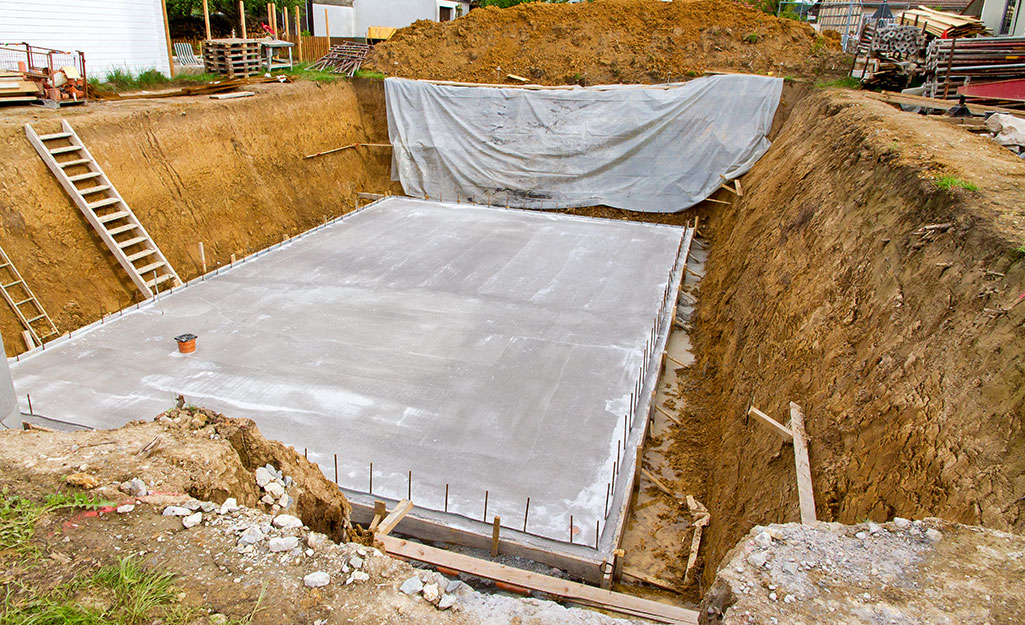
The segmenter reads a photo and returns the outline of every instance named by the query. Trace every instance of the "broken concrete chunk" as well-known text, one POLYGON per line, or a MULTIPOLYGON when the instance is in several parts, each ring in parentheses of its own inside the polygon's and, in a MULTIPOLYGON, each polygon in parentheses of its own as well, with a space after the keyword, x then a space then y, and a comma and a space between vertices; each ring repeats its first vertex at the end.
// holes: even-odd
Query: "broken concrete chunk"
POLYGON ((283 509, 287 509, 291 506, 294 501, 294 499, 286 493, 280 497, 278 501, 278 505, 283 509))
POLYGON ((250 527, 240 536, 240 542, 247 545, 252 545, 264 540, 264 535, 258 527, 250 527))
POLYGON ((285 493, 284 487, 280 483, 273 481, 268 483, 264 488, 268 495, 272 496, 276 500, 281 498, 285 493))
POLYGON ((299 540, 297 537, 276 537, 269 540, 268 545, 271 552, 277 552, 290 551, 298 547, 299 540))
POLYGON ((437 608, 441 610, 445 610, 450 608, 456 603, 457 599, 455 595, 449 594, 444 594, 440 600, 437 605, 437 608))
POLYGON ((926 538, 933 543, 937 543, 941 540, 943 536, 941 532, 933 528, 929 528, 925 533, 926 538))
POLYGON ((163 511, 163 516, 188 516, 192 514, 192 511, 185 507, 171 505, 173 506, 167 506, 163 511))
POLYGON ((772 538, 770 534, 765 531, 761 531, 756 535, 754 540, 756 544, 762 547, 767 547, 771 546, 772 542, 772 538))
POLYGON ((272 523, 274 527, 281 529, 294 529, 301 528, 303 524, 302 520, 294 516, 285 514, 280 514, 274 518, 272 523))
POLYGON ((363 566, 364 562, 363 558, 356 556, 352 556, 349 561, 349 565, 354 569, 359 569, 363 566))
POLYGON ((267 494, 267 495, 262 496, 261 501, 266 504, 271 505, 275 504, 275 500, 271 495, 267 494))
POLYGON ((413 576, 405 581, 399 588, 400 591, 408 595, 414 595, 419 593, 425 587, 418 576, 413 576))
POLYGON ((196 526, 200 524, 202 520, 202 512, 195 512, 195 513, 185 517, 182 519, 182 523, 185 528, 191 528, 196 526))
POLYGON ((274 475, 264 467, 258 467, 255 472, 256 483, 262 488, 266 487, 270 483, 275 479, 274 475))
POLYGON ((369 574, 362 571, 355 571, 349 578, 346 583, 359 582, 367 582, 370 578, 369 574))
POLYGON ((308 574, 303 578, 303 582, 306 587, 315 588, 325 586, 330 582, 330 577, 328 573, 322 571, 319 571, 308 574))
POLYGON ((906 529, 911 526, 911 521, 905 518, 899 517, 895 517, 893 520, 893 525, 899 529, 906 529))
POLYGON ((437 604, 441 598, 441 591, 437 584, 433 583, 424 585, 423 590, 422 589, 424 599, 432 604, 437 604))
POLYGON ((756 568, 759 568, 765 565, 769 558, 769 553, 764 551, 758 551, 748 555, 747 560, 750 565, 756 568))
POLYGON ((119 489, 128 494, 134 497, 142 497, 148 495, 149 491, 144 481, 137 477, 119 484, 119 489))
POLYGON ((227 514, 239 510, 239 507, 235 498, 227 498, 221 506, 219 510, 220 515, 227 514))

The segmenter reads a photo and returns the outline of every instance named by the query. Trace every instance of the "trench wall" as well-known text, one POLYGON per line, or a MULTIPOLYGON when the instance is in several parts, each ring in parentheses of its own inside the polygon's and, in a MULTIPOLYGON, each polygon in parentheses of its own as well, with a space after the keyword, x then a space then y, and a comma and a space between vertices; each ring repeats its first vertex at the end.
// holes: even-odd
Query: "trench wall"
POLYGON ((790 114, 769 153, 743 179, 745 196, 730 207, 718 206, 705 234, 713 238, 695 324, 696 361, 690 401, 704 414, 708 504, 713 518, 707 534, 705 580, 710 581, 723 555, 755 524, 799 520, 792 446, 745 414, 751 403, 786 424, 790 400, 804 406, 819 519, 848 523, 903 517, 941 516, 954 521, 1025 531, 1025 359, 1024 304, 1000 315, 1025 288, 1023 260, 1025 165, 991 141, 942 122, 922 118, 855 94, 819 91, 803 99, 790 114), (950 173, 978 184, 978 192, 938 188, 935 177, 950 173), (925 224, 953 224, 924 238, 915 232, 925 224))
MULTIPOLYGON (((265 247, 354 208, 357 191, 381 192, 401 190, 390 182, 390 149, 358 148, 304 161, 302 156, 357 142, 388 142, 382 82, 357 80, 328 84, 305 82, 256 86, 256 97, 222 101, 196 97, 99 103, 56 111, 14 109, 0 124, 0 242, 62 332, 84 325, 137 300, 140 294, 25 138, 23 124, 29 121, 40 133, 57 131, 61 117, 68 120, 184 280, 197 276, 201 270, 198 242, 203 241, 209 268, 265 247)), ((0 328, 8 356, 24 351, 20 324, 6 304, 0 305, 0 328)))

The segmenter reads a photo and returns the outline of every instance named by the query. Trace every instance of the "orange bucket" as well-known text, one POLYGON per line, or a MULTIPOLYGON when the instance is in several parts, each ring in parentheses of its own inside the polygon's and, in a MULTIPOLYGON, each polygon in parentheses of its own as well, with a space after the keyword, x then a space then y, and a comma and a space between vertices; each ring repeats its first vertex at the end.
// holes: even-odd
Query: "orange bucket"
POLYGON ((196 350, 195 345, 197 336, 193 334, 185 334, 175 337, 178 345, 178 349, 180 353, 192 353, 196 350))

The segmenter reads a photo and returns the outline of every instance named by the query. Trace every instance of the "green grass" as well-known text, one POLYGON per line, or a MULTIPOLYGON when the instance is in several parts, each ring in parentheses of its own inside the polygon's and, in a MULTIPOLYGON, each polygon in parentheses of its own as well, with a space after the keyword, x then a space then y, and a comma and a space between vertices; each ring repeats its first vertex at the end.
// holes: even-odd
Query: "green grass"
MULTIPOLYGON (((139 625, 154 623, 165 625, 186 625, 196 622, 206 611, 181 604, 177 600, 178 589, 174 585, 175 575, 158 568, 144 568, 134 557, 126 557, 102 568, 90 577, 81 577, 41 595, 35 595, 22 588, 29 597, 19 600, 14 599, 10 584, 0 606, 0 623, 7 625, 139 625)), ((246 617, 226 620, 226 625, 250 625, 260 608, 263 597, 262 592, 254 608, 246 617)))
POLYGON ((816 82, 814 86, 819 89, 830 88, 858 89, 860 85, 859 79, 849 76, 845 76, 845 77, 831 81, 816 82))
POLYGON ((956 187, 959 188, 974 192, 978 191, 977 185, 954 176, 950 175, 943 175, 936 179, 937 186, 943 189, 948 190, 956 187))
POLYGON ((44 515, 58 510, 79 508, 86 509, 95 509, 111 504, 83 493, 53 493, 42 504, 11 494, 4 488, 0 493, 0 545, 0 549, 13 551, 23 555, 32 555, 38 553, 38 549, 31 542, 35 534, 36 524, 44 515))
POLYGON ((354 77, 358 78, 362 78, 375 79, 382 80, 386 78, 386 75, 382 73, 368 70, 360 69, 355 73, 354 77))
POLYGON ((743 41, 750 44, 756 44, 761 40, 762 36, 758 33, 752 32, 744 36, 743 41))

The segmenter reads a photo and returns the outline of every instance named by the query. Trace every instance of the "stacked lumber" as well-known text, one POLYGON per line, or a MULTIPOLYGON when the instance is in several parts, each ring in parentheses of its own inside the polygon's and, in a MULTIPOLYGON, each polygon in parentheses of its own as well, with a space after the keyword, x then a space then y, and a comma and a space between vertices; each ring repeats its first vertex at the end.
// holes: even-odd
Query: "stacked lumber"
POLYGON ((311 65, 310 69, 326 71, 338 74, 344 74, 351 78, 357 72, 370 51, 370 46, 362 43, 347 42, 342 44, 332 46, 326 55, 311 65))
POLYGON ((943 38, 968 37, 985 34, 987 29, 978 18, 939 11, 920 6, 916 9, 904 11, 900 19, 900 24, 915 26, 936 37, 943 38))
POLYGON ((975 85, 993 82, 1025 78, 1025 37, 984 37, 960 40, 935 40, 929 45, 926 55, 925 70, 927 78, 925 95, 929 97, 957 98, 957 87, 970 83, 975 85))
POLYGON ((80 52, 68 52, 35 46, 24 43, 0 44, 0 104, 40 103, 55 106, 85 102, 86 97, 86 81, 84 75, 84 55, 80 52))
POLYGON ((43 90, 41 83, 26 79, 25 74, 18 72, 0 71, 0 105, 34 102, 42 96, 43 90))
POLYGON ((261 73, 260 41, 256 39, 239 39, 215 39, 204 41, 203 48, 203 59, 206 72, 222 75, 232 78, 249 76, 261 73))

